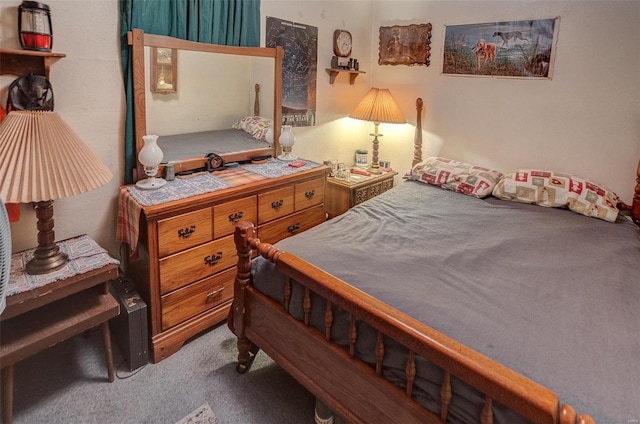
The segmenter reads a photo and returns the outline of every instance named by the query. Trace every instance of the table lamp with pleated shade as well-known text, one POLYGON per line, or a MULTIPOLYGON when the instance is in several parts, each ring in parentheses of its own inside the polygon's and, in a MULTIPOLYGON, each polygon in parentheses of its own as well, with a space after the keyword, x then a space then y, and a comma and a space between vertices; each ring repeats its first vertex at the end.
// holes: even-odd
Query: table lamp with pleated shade
POLYGON ((369 135, 374 135, 372 161, 368 171, 373 174, 381 174, 378 157, 378 146, 379 142, 378 137, 383 136, 378 131, 379 124, 384 123, 403 124, 407 122, 400 109, 397 105, 393 97, 388 89, 371 88, 367 94, 349 116, 351 118, 373 122, 374 124, 374 133, 369 135))
POLYGON ((26 264, 26 272, 30 274, 45 274, 62 268, 67 262, 67 255, 60 250, 55 240, 53 213, 53 201, 83 193, 99 187, 111 180, 113 174, 95 155, 89 148, 61 118, 55 111, 11 111, 0 124, 0 197, 6 203, 34 203, 36 211, 38 234, 38 245, 31 260, 26 264))

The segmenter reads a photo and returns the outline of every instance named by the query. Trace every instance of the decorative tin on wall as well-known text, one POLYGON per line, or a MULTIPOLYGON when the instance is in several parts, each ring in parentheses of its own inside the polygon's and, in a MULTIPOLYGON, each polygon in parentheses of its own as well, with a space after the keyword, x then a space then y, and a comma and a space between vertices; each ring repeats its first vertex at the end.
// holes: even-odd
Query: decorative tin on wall
POLYGON ((552 75, 560 17, 556 18, 445 26, 442 74, 463 76, 482 76, 539 79, 551 79, 552 75))
POLYGON ((414 24, 406 26, 400 26, 380 27, 379 32, 379 57, 378 64, 383 65, 430 65, 430 49, 432 24, 429 23, 425 24, 414 24))

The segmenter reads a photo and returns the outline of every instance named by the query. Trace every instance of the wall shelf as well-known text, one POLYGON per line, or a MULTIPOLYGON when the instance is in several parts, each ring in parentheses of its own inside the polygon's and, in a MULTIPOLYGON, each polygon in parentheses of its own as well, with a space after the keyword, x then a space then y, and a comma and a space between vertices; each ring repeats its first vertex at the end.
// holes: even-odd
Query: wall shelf
POLYGON ((349 73, 350 75, 350 84, 353 85, 358 75, 366 73, 367 72, 362 71, 350 70, 346 69, 342 69, 326 68, 326 72, 329 74, 330 78, 330 84, 334 84, 336 76, 340 73, 349 73))
POLYGON ((1 74, 10 74, 20 76, 24 74, 31 73, 43 75, 49 80, 49 73, 51 65, 53 61, 67 56, 65 54, 59 53, 34 51, 30 50, 12 49, 3 49, 0 49, 1 74))

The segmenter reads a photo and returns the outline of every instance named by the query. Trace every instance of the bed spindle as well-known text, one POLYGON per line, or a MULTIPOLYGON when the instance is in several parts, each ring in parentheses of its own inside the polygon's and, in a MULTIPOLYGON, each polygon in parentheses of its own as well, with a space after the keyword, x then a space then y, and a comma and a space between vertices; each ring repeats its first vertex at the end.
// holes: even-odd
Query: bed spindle
POLYGON ((383 336, 382 332, 378 331, 378 334, 376 346, 376 373, 378 377, 382 376, 382 367, 384 356, 384 347, 383 336))
POLYGON ((595 424, 594 420, 590 417, 583 414, 577 415, 574 409, 570 405, 564 404, 559 404, 559 424, 595 424))
POLYGON ((407 361, 406 372, 407 379, 406 394, 410 399, 412 395, 413 384, 415 379, 416 371, 415 359, 415 355, 413 351, 409 351, 409 356, 407 361))
POLYGON ((355 357, 355 344, 357 339, 357 335, 356 320, 355 316, 351 315, 350 325, 349 330, 349 340, 350 344, 349 349, 349 354, 352 359, 355 357))
POLYGON ((481 424, 493 424, 492 398, 488 396, 485 397, 485 402, 481 415, 481 424))
POLYGON ((328 301, 326 301, 325 320, 325 338, 327 341, 331 341, 331 332, 332 328, 333 318, 332 304, 328 301))
POLYGON ((304 319, 304 323, 308 328, 310 321, 311 302, 310 297, 310 291, 308 287, 305 287, 303 303, 304 319))
POLYGON ((445 371, 441 390, 441 418, 442 422, 446 422, 448 414, 448 409, 452 396, 452 392, 450 378, 450 372, 445 371))
POLYGON ((291 296, 291 281, 290 277, 287 276, 284 287, 284 296, 283 307, 286 313, 289 313, 290 304, 291 296))

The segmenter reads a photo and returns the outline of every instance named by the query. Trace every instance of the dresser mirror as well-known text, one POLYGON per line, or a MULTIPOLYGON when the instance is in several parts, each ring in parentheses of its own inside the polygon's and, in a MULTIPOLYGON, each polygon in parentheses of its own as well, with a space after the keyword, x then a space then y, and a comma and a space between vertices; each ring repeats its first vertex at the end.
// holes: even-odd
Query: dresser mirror
MULTIPOLYGON (((171 37, 147 34, 140 30, 134 30, 129 33, 129 43, 132 47, 132 68, 133 72, 136 157, 143 144, 142 135, 155 134, 159 136, 158 143, 164 154, 163 163, 172 162, 176 173, 204 167, 206 154, 214 152, 223 157, 225 161, 245 161, 253 157, 268 154, 275 156, 281 121, 282 48, 244 47, 232 47, 187 41, 171 37), (175 90, 152 90, 153 82, 159 77, 151 65, 158 48, 172 50, 172 62, 179 70, 175 82, 175 90), (243 118, 255 115, 269 119, 273 124, 274 141, 273 145, 254 137, 248 128, 232 131, 232 126, 243 118), (227 138, 237 135, 244 139, 237 141, 227 138)), ((145 176, 138 162, 136 180, 145 176)))

